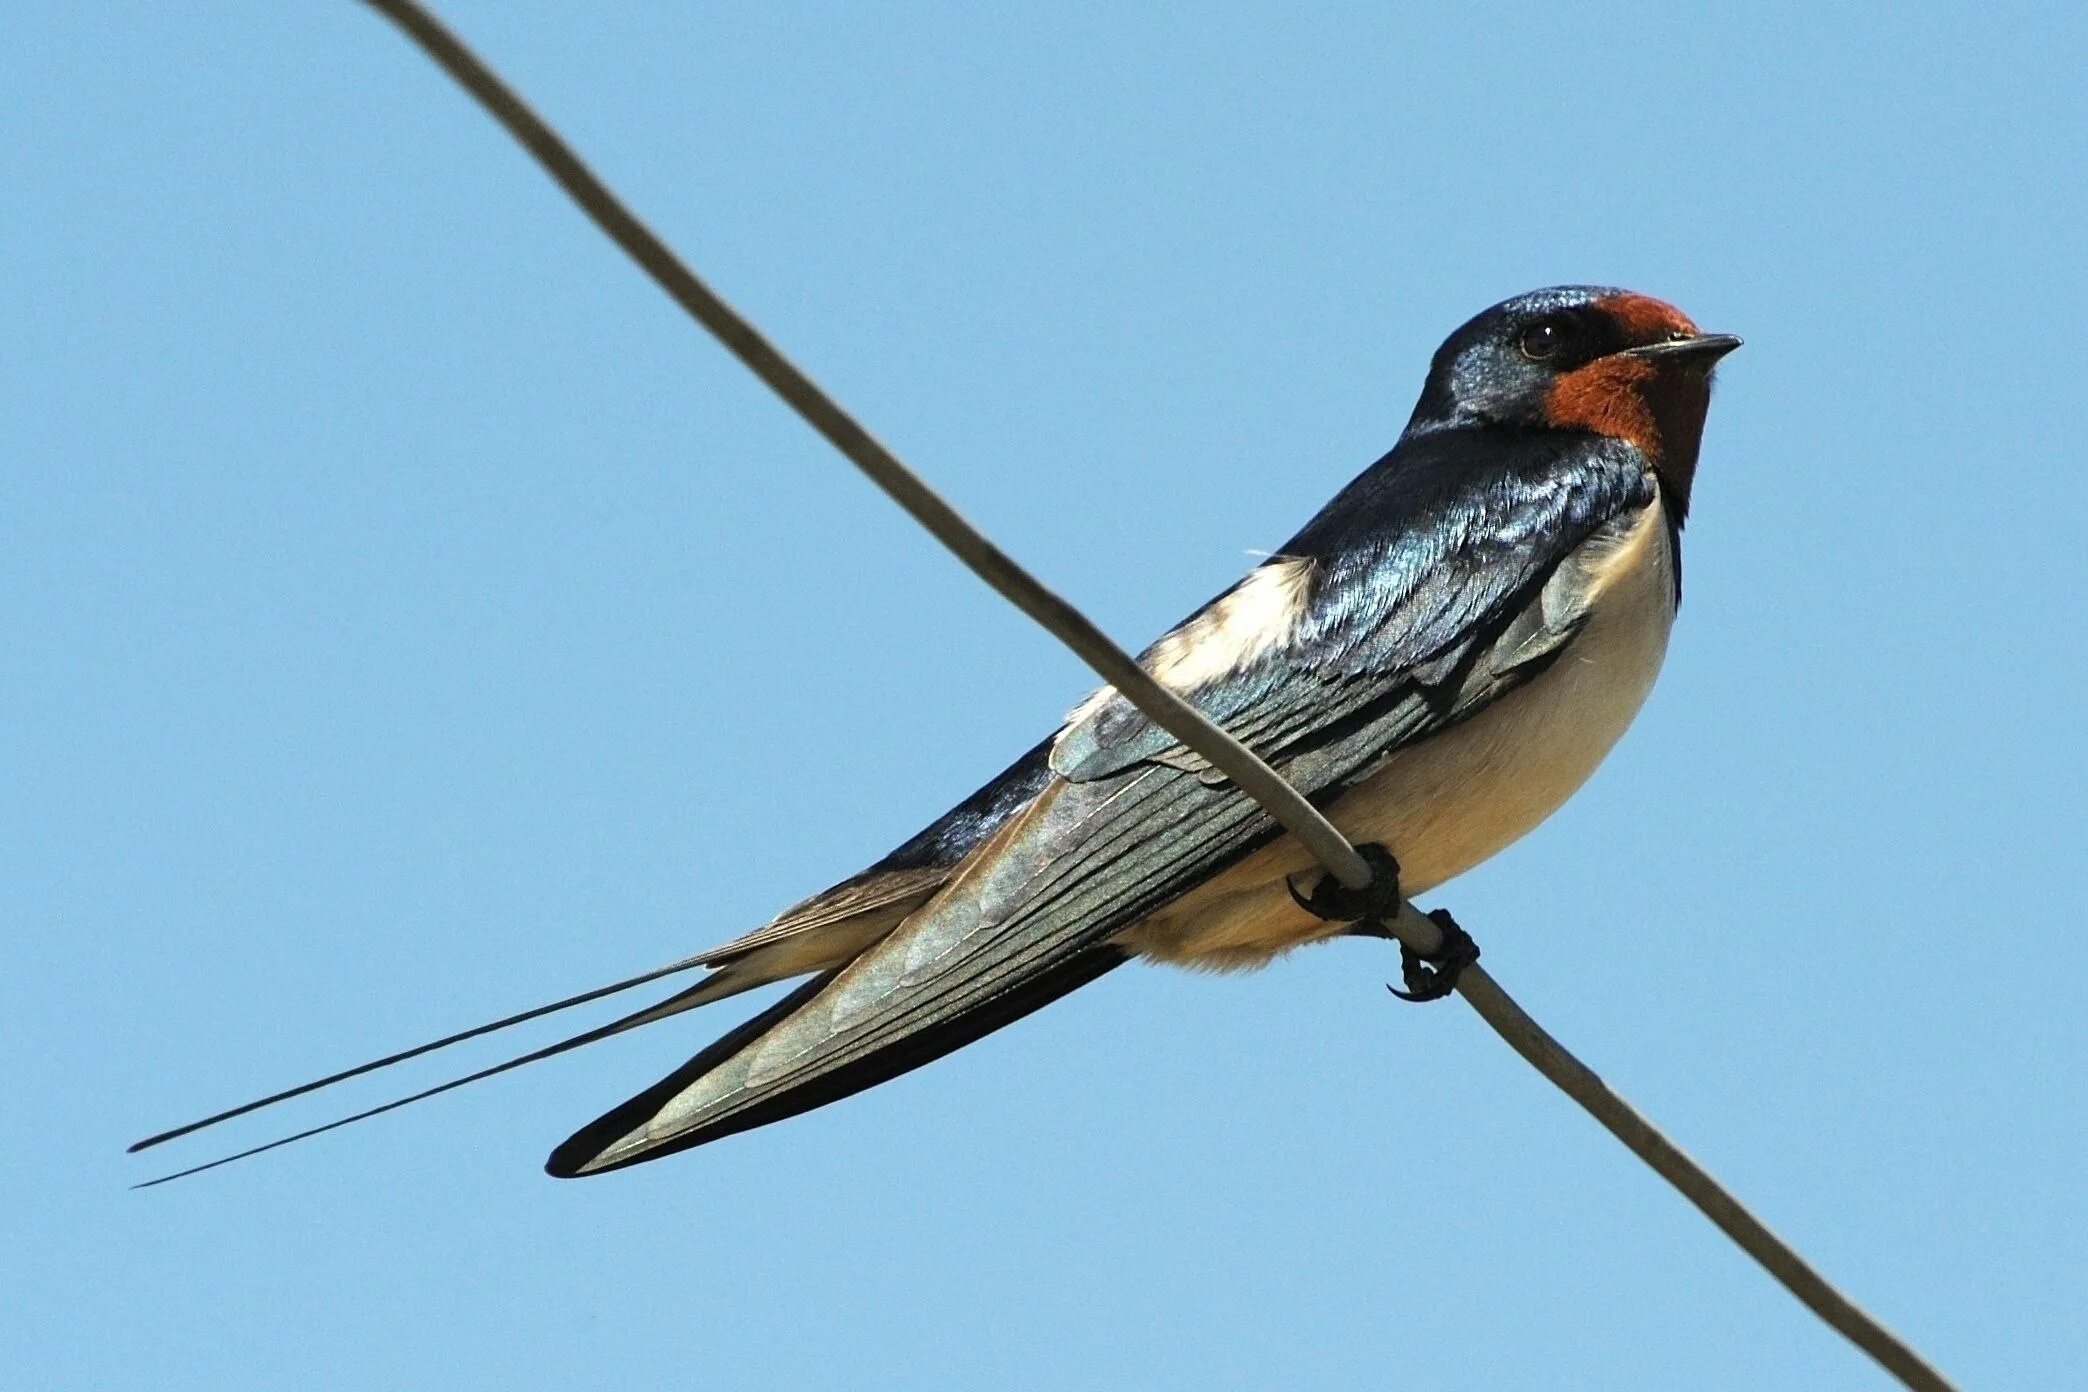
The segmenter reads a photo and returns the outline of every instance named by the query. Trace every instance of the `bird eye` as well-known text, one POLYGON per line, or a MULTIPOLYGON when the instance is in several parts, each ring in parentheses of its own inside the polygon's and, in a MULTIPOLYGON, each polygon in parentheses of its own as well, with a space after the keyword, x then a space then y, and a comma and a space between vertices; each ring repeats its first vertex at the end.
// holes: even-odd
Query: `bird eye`
POLYGON ((1524 330, 1518 339, 1517 346, 1522 355, 1528 360, 1541 363, 1555 360, 1565 353, 1573 336, 1571 328, 1561 321, 1555 319, 1541 321, 1524 330))

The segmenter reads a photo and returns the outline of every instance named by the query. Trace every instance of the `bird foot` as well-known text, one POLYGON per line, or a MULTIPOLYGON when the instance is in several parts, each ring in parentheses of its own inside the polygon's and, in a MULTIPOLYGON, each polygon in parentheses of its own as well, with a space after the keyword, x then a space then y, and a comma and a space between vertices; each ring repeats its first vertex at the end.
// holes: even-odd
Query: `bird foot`
MULTIPOLYGON (((1371 884, 1359 890, 1346 887, 1330 874, 1323 874, 1308 894, 1300 894, 1294 884, 1285 882, 1291 897, 1302 909, 1324 920, 1349 924, 1349 934, 1398 940, 1388 924, 1399 917, 1402 905, 1399 865, 1388 849, 1380 843, 1365 843, 1355 848, 1372 870, 1371 884)), ((1424 956, 1401 942, 1401 964, 1405 990, 1387 986, 1396 997, 1418 1003, 1441 999, 1453 993, 1460 972, 1479 958, 1479 947, 1446 910, 1437 909, 1425 915, 1440 930, 1442 941, 1434 952, 1424 956)))
POLYGON ((1378 843, 1365 843, 1354 848, 1371 870, 1371 883, 1359 891, 1345 886, 1331 874, 1323 874, 1307 895, 1300 895, 1294 884, 1287 880, 1285 885, 1296 905, 1323 920, 1352 924, 1354 934, 1365 936, 1391 936, 1384 924, 1398 915, 1402 901, 1399 865, 1387 848, 1378 843))
POLYGON ((1401 942, 1401 965, 1406 991, 1388 986, 1392 994, 1406 1001, 1420 1003, 1441 999, 1451 994, 1462 971, 1477 961, 1480 955, 1480 948, 1446 909, 1435 909, 1425 916, 1441 930, 1442 941, 1435 952, 1424 956, 1401 942))

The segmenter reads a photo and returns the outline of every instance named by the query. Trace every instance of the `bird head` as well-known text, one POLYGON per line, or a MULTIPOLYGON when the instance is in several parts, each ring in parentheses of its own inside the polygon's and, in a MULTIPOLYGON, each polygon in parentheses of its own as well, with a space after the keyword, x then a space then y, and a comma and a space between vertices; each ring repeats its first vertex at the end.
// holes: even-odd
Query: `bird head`
POLYGON ((1642 452, 1668 494, 1677 519, 1686 513, 1716 362, 1742 343, 1736 336, 1703 333, 1678 309, 1652 297, 1613 288, 1575 286, 1534 291, 1494 305, 1455 331, 1438 350, 1408 431, 1474 426, 1590 433, 1627 442, 1642 452))

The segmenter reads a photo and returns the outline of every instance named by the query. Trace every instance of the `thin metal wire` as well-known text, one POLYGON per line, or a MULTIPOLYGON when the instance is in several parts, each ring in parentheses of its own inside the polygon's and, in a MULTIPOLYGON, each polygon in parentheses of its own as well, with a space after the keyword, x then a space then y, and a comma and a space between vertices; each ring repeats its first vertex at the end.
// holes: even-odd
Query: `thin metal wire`
POLYGON ((1724 1232, 1810 1310, 1878 1362, 1905 1386, 1921 1392, 1953 1392, 1954 1385, 1919 1353, 1842 1292, 1658 1128, 1534 1020, 1476 963, 1458 974, 1457 989, 1488 1024, 1529 1063, 1576 1102, 1724 1232))
MULTIPOLYGON (((1067 645, 1147 716, 1238 784, 1305 845, 1336 879, 1354 890, 1369 886, 1370 868, 1332 824, 1258 757, 1150 676, 1088 620, 986 539, 692 272, 520 97, 427 10, 412 0, 363 0, 397 25, 519 141, 592 220, 675 300, 840 451, 987 583, 1067 645)), ((1953 1385, 1920 1355, 1839 1291, 1695 1162, 1529 1016, 1484 969, 1474 964, 1460 972, 1457 991, 1506 1042, 1687 1198, 1809 1309, 1916 1392, 1953 1392, 1953 1385)), ((1408 902, 1389 927, 1408 945, 1425 954, 1437 949, 1441 932, 1408 902)))
POLYGON ((1144 714, 1190 745, 1256 800, 1349 888, 1366 888, 1372 877, 1368 866, 1326 818, 1269 766, 1174 693, 1149 679, 1135 661, 1074 607, 1047 588, 970 524, 702 280, 612 192, 550 127, 434 17, 416 4, 371 0, 465 88, 528 150, 592 220, 676 301, 806 421, 989 585, 1061 640, 1144 714))

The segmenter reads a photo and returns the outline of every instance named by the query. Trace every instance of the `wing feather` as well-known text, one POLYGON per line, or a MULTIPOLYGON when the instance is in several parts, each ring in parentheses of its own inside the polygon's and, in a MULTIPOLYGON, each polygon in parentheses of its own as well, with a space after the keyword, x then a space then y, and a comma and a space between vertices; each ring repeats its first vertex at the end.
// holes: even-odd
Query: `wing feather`
MULTIPOLYGON (((1048 750, 1054 779, 974 849, 942 889, 881 941, 763 1017, 763 1028, 701 1055, 666 1081, 583 1129, 553 1155, 553 1173, 578 1174, 625 1166, 798 1112, 908 1070, 1035 1008, 1117 964, 1112 935, 1281 834, 1261 808, 1114 695, 1086 706, 1048 750)), ((1570 595, 1549 585, 1562 561, 1603 525, 1652 499, 1641 465, 1627 457, 1566 468, 1535 446, 1522 466, 1476 475, 1467 462, 1419 460, 1400 479, 1367 473, 1283 551, 1313 561, 1310 604, 1283 641, 1189 695, 1311 797, 1329 802, 1395 750, 1438 731, 1510 690, 1565 649, 1581 620, 1570 595)))
MULTIPOLYGON (((1534 595, 1561 559, 1622 512, 1650 504, 1655 487, 1628 447, 1562 462, 1557 446, 1535 441, 1520 454, 1504 451, 1493 470, 1474 469, 1467 448, 1429 450, 1425 440, 1411 443, 1398 471, 1369 470, 1280 550, 1281 563, 1311 562, 1303 611, 1283 642, 1252 649, 1250 659, 1180 694, 1268 760, 1323 721, 1326 688, 1309 677, 1363 679, 1376 693, 1387 684, 1438 687, 1456 675, 1534 595)), ((1144 761, 1159 759, 1196 766, 1201 762, 1115 692, 1085 703, 1051 748, 1051 770, 1076 781, 1104 778, 1144 761)), ((1150 670, 1204 619, 1208 605, 1147 649, 1140 661, 1150 670)))

